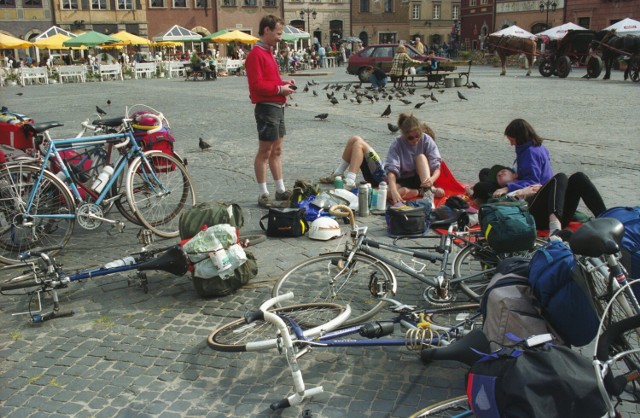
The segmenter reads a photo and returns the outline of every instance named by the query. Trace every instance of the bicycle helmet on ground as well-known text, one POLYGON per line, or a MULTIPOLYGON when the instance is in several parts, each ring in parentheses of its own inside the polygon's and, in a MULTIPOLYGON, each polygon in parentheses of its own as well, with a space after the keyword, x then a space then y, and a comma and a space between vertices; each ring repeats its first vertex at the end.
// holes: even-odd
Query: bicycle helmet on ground
POLYGON ((342 232, 338 223, 335 219, 325 216, 317 219, 312 222, 309 232, 309 238, 316 240, 326 241, 335 238, 342 236, 342 232))

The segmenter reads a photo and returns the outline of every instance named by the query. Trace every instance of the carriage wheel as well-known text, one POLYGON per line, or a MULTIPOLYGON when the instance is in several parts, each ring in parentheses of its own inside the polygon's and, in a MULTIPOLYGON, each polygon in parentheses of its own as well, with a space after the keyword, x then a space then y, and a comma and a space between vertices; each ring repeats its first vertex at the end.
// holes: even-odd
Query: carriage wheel
POLYGON ((640 55, 634 55, 631 59, 629 64, 630 66, 629 71, 631 79, 635 82, 639 82, 640 80, 640 55))
POLYGON ((598 78, 602 71, 603 65, 601 57, 597 56, 598 55, 593 55, 588 59, 587 64, 587 72, 588 78, 598 78))
POLYGON ((545 77, 549 77, 553 75, 554 71, 554 66, 552 60, 548 58, 542 58, 539 65, 539 71, 541 75, 545 77))
POLYGON ((557 60, 556 65, 556 72, 559 78, 566 78, 569 74, 571 71, 571 61, 569 57, 567 56, 562 56, 557 60))

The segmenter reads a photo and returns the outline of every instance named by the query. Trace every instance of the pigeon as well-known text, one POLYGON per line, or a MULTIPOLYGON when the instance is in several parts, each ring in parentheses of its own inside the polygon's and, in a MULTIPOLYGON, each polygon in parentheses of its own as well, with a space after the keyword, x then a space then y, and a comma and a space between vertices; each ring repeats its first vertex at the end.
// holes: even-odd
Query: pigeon
POLYGON ((344 85, 336 85, 335 87, 335 91, 339 91, 343 86, 344 85))
POLYGON ((362 100, 360 96, 357 96, 356 99, 357 103, 360 104, 362 103, 362 100))
POLYGON ((307 83, 307 86, 306 84, 303 90, 304 93, 305 91, 305 93, 309 91, 309 87, 307 83))
POLYGON ((111 101, 109 98, 107 101, 107 105, 110 106, 111 105, 111 101))
POLYGON ((346 92, 343 92, 343 98, 344 100, 348 100, 348 97, 346 92))
POLYGON ((391 123, 388 123, 387 125, 389 130, 391 133, 395 133, 398 132, 399 128, 399 127, 391 123))
POLYGON ((339 103, 337 99, 334 97, 332 97, 330 101, 333 105, 337 105, 339 103))
POLYGON ((21 92, 18 93, 16 93, 16 95, 21 96, 24 94, 21 92))
POLYGON ((458 91, 457 94, 461 102, 463 100, 467 101, 468 100, 462 93, 458 91))
POLYGON ((199 148, 203 151, 208 149, 211 148, 211 145, 208 143, 204 141, 202 137, 200 137, 199 140, 199 148))
POLYGON ((443 89, 442 90, 438 90, 439 93, 442 94, 446 91, 443 89))
POLYGON ((329 86, 331 85, 329 84, 328 84, 321 90, 328 90, 329 86))
POLYGON ((390 115, 391 113, 391 106, 390 103, 381 115, 381 117, 386 117, 390 115))
POLYGON ((480 87, 476 82, 472 81, 471 83, 474 88, 476 88, 480 89, 480 87))
POLYGON ((106 112, 98 106, 96 104, 96 113, 97 111, 98 115, 103 116, 107 114, 107 112, 106 112))
POLYGON ((420 109, 421 106, 425 104, 425 102, 419 102, 421 103, 417 103, 414 107, 416 109, 420 109))
POLYGON ((316 90, 313 90, 313 96, 316 97, 318 96, 318 94, 316 90))
POLYGON ((424 98, 424 99, 428 99, 430 96, 431 95, 425 94, 421 94, 420 96, 424 98))
POLYGON ((322 113, 315 116, 313 117, 319 119, 321 121, 325 121, 327 119, 328 115, 328 113, 322 113))
POLYGON ((430 98, 431 100, 432 101, 437 103, 438 101, 436 97, 434 95, 432 91, 430 98))
POLYGON ((402 99, 399 100, 404 103, 406 105, 408 105, 412 103, 410 100, 402 99))
POLYGON ((333 93, 326 93, 327 99, 331 100, 334 96, 333 93))

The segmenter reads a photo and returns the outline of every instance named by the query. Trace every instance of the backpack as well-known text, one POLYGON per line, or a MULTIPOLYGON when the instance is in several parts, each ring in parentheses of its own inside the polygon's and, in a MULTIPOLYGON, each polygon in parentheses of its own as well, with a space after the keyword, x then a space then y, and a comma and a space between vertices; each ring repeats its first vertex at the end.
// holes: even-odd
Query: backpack
POLYGON ((515 349, 503 349, 496 353, 490 354, 473 364, 467 376, 467 397, 474 416, 481 418, 515 417, 520 418, 547 418, 551 417, 574 418, 601 418, 607 411, 606 404, 599 390, 591 361, 578 352, 565 347, 546 344, 535 348, 515 349))
MULTIPOLYGON (((156 150, 172 156, 174 155, 174 150, 173 148, 175 139, 171 134, 168 128, 164 127, 156 132, 150 134, 144 130, 134 130, 134 136, 140 147, 145 151, 156 150)), ((158 158, 152 158, 152 162, 154 170, 160 172, 168 172, 176 170, 175 164, 171 163, 166 159, 158 158)))
POLYGON ((481 226, 482 234, 493 249, 499 253, 509 253, 532 250, 534 246, 536 238, 536 228, 533 216, 529 213, 527 204, 523 201, 498 201, 481 205, 479 212, 479 222, 481 226))
POLYGON ((581 268, 576 268, 576 261, 569 247, 565 242, 557 241, 552 241, 537 250, 532 257, 530 264, 529 282, 547 320, 565 342, 575 346, 583 346, 591 342, 597 333, 599 320, 588 291, 584 285, 581 268))
POLYGON ((179 231, 181 239, 186 239, 191 238, 201 231, 203 225, 211 226, 219 224, 229 224, 239 229, 244 225, 244 218, 242 208, 238 205, 234 203, 206 201, 198 203, 192 207, 185 210, 181 213, 179 221, 179 231))
POLYGON ((511 257, 502 260, 497 264, 495 273, 481 299, 480 310, 484 318, 483 331, 489 341, 492 349, 497 349, 502 346, 512 346, 517 341, 535 335, 549 333, 554 334, 543 317, 537 301, 529 284, 529 260, 522 257, 511 257))
POLYGON ((297 179, 291 193, 289 208, 299 208, 299 202, 303 201, 311 196, 315 196, 320 195, 321 189, 319 184, 311 183, 310 181, 302 179, 297 179))
POLYGON ((391 206, 386 210, 385 215, 387 226, 387 235, 394 238, 401 237, 417 237, 426 235, 429 231, 431 215, 433 204, 430 198, 426 197, 422 199, 408 201, 404 206, 391 206))
MULTIPOLYGON (((635 279, 640 278, 640 206, 634 207, 613 207, 598 215, 598 218, 606 217, 618 219, 624 226, 624 233, 621 245, 622 263, 631 278, 635 279)), ((635 288, 634 293, 639 293, 635 288)))

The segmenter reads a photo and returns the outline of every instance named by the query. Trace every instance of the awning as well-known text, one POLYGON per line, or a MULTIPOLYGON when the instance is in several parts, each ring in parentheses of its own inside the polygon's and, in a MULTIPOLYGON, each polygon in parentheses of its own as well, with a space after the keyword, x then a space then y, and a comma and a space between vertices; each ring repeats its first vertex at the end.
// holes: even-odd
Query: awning
POLYGON ((160 41, 167 41, 186 42, 201 41, 203 37, 199 34, 178 25, 175 25, 168 30, 160 34, 153 37, 152 40, 157 42, 160 41))

